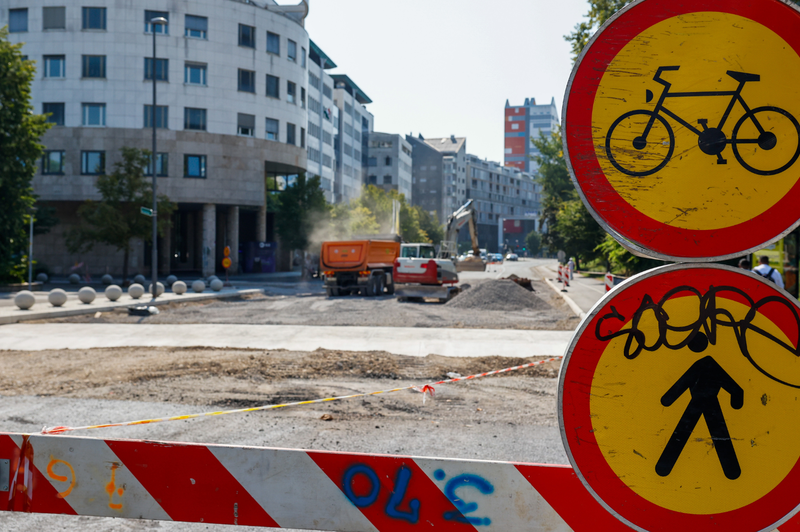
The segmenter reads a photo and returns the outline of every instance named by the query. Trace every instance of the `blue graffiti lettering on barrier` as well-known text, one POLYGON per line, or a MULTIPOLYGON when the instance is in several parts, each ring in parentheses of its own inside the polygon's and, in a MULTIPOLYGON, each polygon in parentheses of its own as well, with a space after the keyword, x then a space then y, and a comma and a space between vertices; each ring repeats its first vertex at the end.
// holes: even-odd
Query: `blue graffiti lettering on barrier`
POLYGON ((419 511, 420 503, 418 499, 413 499, 409 501, 410 512, 402 512, 397 508, 402 502, 409 484, 412 474, 411 470, 404 465, 398 470, 395 482, 395 486, 386 508, 386 513, 389 517, 406 520, 412 524, 416 524, 419 519, 419 511))
POLYGON ((374 503, 377 499, 380 487, 380 483, 377 474, 368 466, 364 464, 358 464, 349 468, 345 473, 343 479, 343 490, 348 499, 355 505, 360 508, 367 507, 374 503), (354 492, 352 486, 352 481, 357 474, 362 474, 368 478, 371 484, 371 490, 367 495, 361 496, 357 496, 354 492))
MULTIPOLYGON (((470 487, 478 490, 481 494, 488 495, 494 493, 494 488, 492 484, 483 478, 479 476, 471 474, 462 474, 453 478, 446 483, 444 492, 447 497, 456 507, 458 511, 450 511, 445 513, 443 517, 447 520, 478 525, 491 525, 491 519, 487 517, 476 517, 466 515, 475 512, 478 508, 478 504, 474 502, 467 502, 455 492, 461 488, 465 488, 470 487)), ((440 469, 434 472, 434 478, 442 481, 445 477, 445 473, 440 469)))

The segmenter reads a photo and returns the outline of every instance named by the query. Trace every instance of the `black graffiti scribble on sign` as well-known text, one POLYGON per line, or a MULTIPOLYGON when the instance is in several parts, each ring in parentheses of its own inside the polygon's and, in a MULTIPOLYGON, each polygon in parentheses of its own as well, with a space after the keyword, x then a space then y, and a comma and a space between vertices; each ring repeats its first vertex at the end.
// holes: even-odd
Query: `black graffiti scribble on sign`
POLYGON ((619 313, 614 306, 610 306, 611 311, 598 319, 595 329, 595 337, 601 341, 609 341, 618 337, 625 337, 623 355, 628 359, 635 359, 644 351, 654 352, 662 348, 678 350, 689 345, 701 332, 711 345, 716 345, 719 327, 727 327, 733 330, 742 355, 761 373, 778 383, 795 388, 800 388, 800 384, 791 383, 771 374, 754 360, 748 348, 748 334, 755 334, 767 339, 796 357, 800 356, 800 316, 795 306, 786 298, 776 295, 764 297, 756 301, 741 289, 728 286, 710 287, 706 294, 691 286, 680 286, 669 291, 656 303, 650 295, 644 295, 627 328, 608 333, 603 333, 603 324, 608 320, 625 322, 629 319, 619 313), (782 310, 795 326, 793 331, 783 331, 791 343, 786 342, 753 323, 755 316, 768 305, 779 306, 773 312, 782 310), (665 303, 672 298, 695 295, 699 301, 698 317, 694 322, 677 325, 664 308, 665 303), (744 318, 736 320, 729 310, 717 307, 717 297, 724 299, 745 300, 750 307, 744 318), (658 324, 658 332, 655 338, 649 337, 645 331, 639 328, 643 315, 650 311, 658 324), (680 340, 675 343, 669 341, 668 332, 680 340))
MULTIPOLYGON (((718 398, 719 392, 723 389, 729 393, 731 407, 738 410, 742 408, 744 400, 743 390, 711 356, 706 356, 693 364, 661 398, 661 404, 666 407, 671 406, 687 389, 691 395, 691 400, 673 432, 655 467, 656 473, 662 477, 670 474, 701 416, 705 419, 712 441, 725 476, 732 480, 740 476, 741 470, 718 398)), ((694 338, 700 338, 704 336, 700 333, 694 338)))

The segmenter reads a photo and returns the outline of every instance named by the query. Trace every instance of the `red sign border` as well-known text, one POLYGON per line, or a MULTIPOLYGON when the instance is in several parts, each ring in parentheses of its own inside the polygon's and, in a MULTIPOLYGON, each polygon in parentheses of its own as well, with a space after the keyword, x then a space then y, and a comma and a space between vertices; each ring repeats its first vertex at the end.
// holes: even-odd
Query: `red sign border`
MULTIPOLYGON (((689 514, 663 508, 645 499, 626 486, 608 464, 600 450, 593 432, 589 406, 589 387, 602 351, 585 347, 585 342, 600 342, 592 338, 587 340, 594 330, 600 317, 623 292, 637 307, 646 291, 656 302, 668 291, 678 286, 689 285, 705 290, 735 276, 732 286, 750 290, 751 297, 780 294, 800 312, 800 304, 763 278, 749 271, 718 264, 697 264, 685 263, 658 267, 631 278, 609 292, 595 305, 576 331, 567 350, 559 375, 558 394, 558 415, 562 441, 571 464, 583 484, 596 500, 619 520, 636 530, 644 531, 702 530, 712 525, 720 530, 742 530, 742 524, 771 514, 781 516, 777 521, 757 524, 759 532, 771 531, 787 521, 800 510, 800 501, 796 487, 800 482, 800 459, 779 485, 768 494, 747 506, 728 512, 716 514, 689 514), (653 290, 652 283, 644 282, 658 276, 664 283, 653 290), (697 270, 711 270, 702 286, 697 286, 702 276, 697 270), (574 408, 565 408, 565 398, 569 398, 574 408)), ((614 307, 626 317, 625 309, 617 303, 614 307)), ((781 319, 771 317, 776 323, 781 319)))
POLYGON ((562 116, 564 126, 563 147, 570 175, 584 203, 597 221, 625 247, 637 254, 665 260, 704 262, 734 258, 763 248, 786 235, 800 224, 794 207, 800 202, 800 180, 770 209, 748 221, 729 227, 711 230, 686 230, 667 225, 642 214, 625 201, 608 181, 597 160, 591 132, 592 116, 595 96, 606 67, 628 42, 652 25, 674 16, 701 11, 714 11, 747 17, 771 29, 788 43, 800 56, 800 31, 796 31, 800 8, 779 0, 726 2, 719 0, 677 0, 670 3, 651 0, 641 0, 624 7, 594 35, 576 62, 567 87, 562 116), (764 228, 769 226, 785 228, 763 241, 764 228), (610 213, 618 215, 619 222, 610 223, 605 217, 610 213), (603 35, 613 27, 613 39, 603 35), (687 252, 687 242, 695 242, 691 252, 687 252))

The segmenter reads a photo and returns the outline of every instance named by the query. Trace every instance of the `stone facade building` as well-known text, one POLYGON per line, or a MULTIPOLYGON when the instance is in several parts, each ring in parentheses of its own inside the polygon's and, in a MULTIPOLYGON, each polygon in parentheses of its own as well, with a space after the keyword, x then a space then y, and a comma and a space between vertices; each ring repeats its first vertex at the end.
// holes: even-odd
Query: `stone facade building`
POLYGON ((368 144, 367 173, 366 184, 377 186, 387 191, 395 190, 404 195, 408 204, 413 204, 412 181, 412 168, 413 160, 411 144, 400 135, 380 132, 371 132, 369 136, 368 144))
MULTIPOLYGON (((75 0, 60 0, 57 7, 44 0, 6 0, 0 4, 0 26, 9 25, 9 41, 23 44, 22 53, 36 62, 37 72, 32 88, 34 112, 47 113, 54 126, 41 139, 47 150, 32 184, 41 201, 55 207, 61 223, 47 235, 35 239, 34 256, 56 274, 66 273, 75 262, 84 262, 91 273, 122 272, 122 253, 100 245, 78 257, 67 254, 63 235, 77 223, 76 209, 83 201, 100 199, 95 184, 98 175, 112 170, 123 146, 150 149, 153 77, 158 87, 156 121, 158 144, 156 164, 159 192, 178 204, 169 233, 157 243, 161 272, 202 272, 205 276, 219 270, 224 246, 231 246, 235 272, 241 244, 274 239, 272 214, 268 213, 266 195, 282 188, 308 167, 307 151, 309 55, 310 43, 303 22, 308 13, 308 0, 292 6, 280 6, 273 0, 253 3, 242 0, 94 0, 89 6, 75 0), (153 65, 153 27, 149 21, 156 17, 167 18, 167 26, 156 26, 156 61, 153 65)), ((138 241, 129 259, 130 272, 149 272, 149 247, 138 241)))

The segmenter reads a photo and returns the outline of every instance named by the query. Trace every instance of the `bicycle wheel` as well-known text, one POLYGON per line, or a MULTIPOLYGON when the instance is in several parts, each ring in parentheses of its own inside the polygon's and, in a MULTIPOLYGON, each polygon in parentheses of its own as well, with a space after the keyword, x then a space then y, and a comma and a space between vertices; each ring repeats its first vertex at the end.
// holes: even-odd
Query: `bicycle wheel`
POLYGON ((608 159, 615 168, 627 175, 638 177, 644 177, 655 173, 662 169, 669 161, 674 151, 674 134, 671 127, 663 117, 651 111, 645 110, 634 110, 621 115, 610 127, 606 136, 605 147, 608 159), (648 124, 653 117, 655 120, 646 139, 642 136, 648 124))
POLYGON ((796 118, 787 111, 780 108, 769 106, 763 106, 751 110, 740 118, 732 132, 731 141, 733 152, 738 162, 747 170, 758 175, 776 175, 786 170, 794 164, 800 155, 800 124, 796 118))

